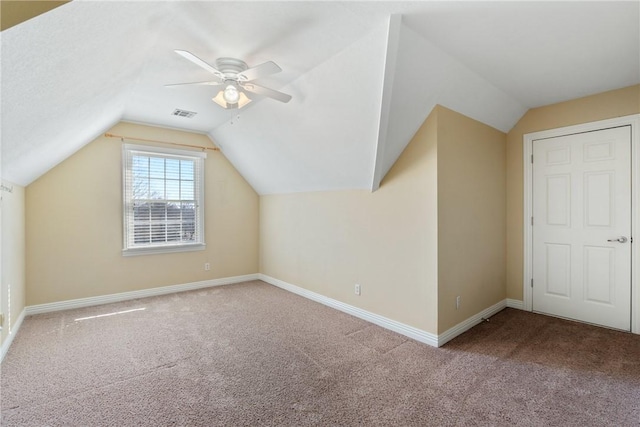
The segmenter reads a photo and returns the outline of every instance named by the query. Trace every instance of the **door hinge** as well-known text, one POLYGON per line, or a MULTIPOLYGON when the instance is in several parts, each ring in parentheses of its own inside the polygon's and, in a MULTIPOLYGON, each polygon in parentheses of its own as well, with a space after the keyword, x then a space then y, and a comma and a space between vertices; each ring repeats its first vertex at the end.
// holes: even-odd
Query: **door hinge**
POLYGON ((534 157, 532 153, 531 158, 531 162, 533 165, 534 161, 534 157))
POLYGON ((531 278, 531 280, 530 285, 532 289, 533 287, 533 278, 531 278))
POLYGON ((534 218, 532 215, 531 220, 531 226, 535 225, 534 224, 534 218))

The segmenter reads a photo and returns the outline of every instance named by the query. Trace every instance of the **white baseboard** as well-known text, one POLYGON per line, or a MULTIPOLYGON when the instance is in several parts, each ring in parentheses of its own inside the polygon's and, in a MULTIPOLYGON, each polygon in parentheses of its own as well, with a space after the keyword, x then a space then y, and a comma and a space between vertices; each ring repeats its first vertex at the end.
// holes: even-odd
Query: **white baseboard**
POLYGON ((385 317, 376 314, 308 290, 300 287, 260 273, 260 280, 301 296, 344 312, 406 336, 421 342, 435 347, 439 347, 459 335, 505 308, 508 305, 505 299, 473 316, 453 327, 442 334, 436 335, 385 317))
POLYGON ((10 347, 12 343, 14 338, 17 334, 26 314, 26 308, 22 310, 22 311, 12 326, 8 335, 0 348, 0 363, 2 362, 10 347))
POLYGON ((514 300, 503 300, 460 323, 442 334, 437 335, 336 300, 283 281, 263 274, 250 274, 245 275, 148 289, 51 303, 29 306, 25 308, 17 320, 11 333, 2 345, 0 352, 0 362, 5 355, 25 316, 30 315, 105 304, 172 293, 257 280, 261 280, 272 285, 370 322, 418 341, 435 347, 439 347, 506 307, 522 308, 522 301, 514 300))
POLYGON ((502 300, 490 307, 454 326, 443 333, 438 335, 438 348, 447 342, 460 335, 483 321, 483 319, 486 319, 507 307, 506 300, 502 300))
POLYGON ((39 314, 63 310, 93 306, 160 295, 204 288, 231 284, 254 280, 259 280, 259 274, 250 274, 248 275, 236 276, 224 278, 208 280, 183 284, 166 286, 114 294, 70 300, 44 304, 29 306, 25 309, 27 315, 39 314))
POLYGON ((506 301, 506 305, 507 307, 521 310, 524 310, 524 302, 521 300, 511 299, 507 299, 506 301))
POLYGON ((423 343, 433 346, 437 346, 438 340, 437 336, 428 332, 379 315, 342 302, 316 293, 260 273, 260 279, 268 283, 280 288, 317 302, 362 319, 416 340, 423 343))

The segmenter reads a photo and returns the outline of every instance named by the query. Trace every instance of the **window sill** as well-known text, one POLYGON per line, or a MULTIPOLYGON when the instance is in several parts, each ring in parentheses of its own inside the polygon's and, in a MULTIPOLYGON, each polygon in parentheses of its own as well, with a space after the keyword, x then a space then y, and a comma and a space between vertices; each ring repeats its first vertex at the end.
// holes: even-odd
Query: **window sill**
POLYGON ((186 252, 197 251, 201 251, 206 249, 206 244, 190 244, 188 245, 164 246, 139 248, 123 249, 121 254, 126 257, 131 256, 148 255, 170 253, 186 252))

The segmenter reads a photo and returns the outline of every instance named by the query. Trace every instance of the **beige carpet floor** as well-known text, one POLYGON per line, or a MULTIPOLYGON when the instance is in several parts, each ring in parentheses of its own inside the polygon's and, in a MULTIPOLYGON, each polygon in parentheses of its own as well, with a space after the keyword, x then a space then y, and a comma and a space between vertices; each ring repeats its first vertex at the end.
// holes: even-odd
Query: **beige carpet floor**
POLYGON ((633 335, 510 309, 506 309, 437 350, 371 324, 257 281, 100 306, 27 317, 1 366, 1 424, 5 426, 303 426, 307 425, 472 426, 631 426, 640 425, 640 336, 633 335))

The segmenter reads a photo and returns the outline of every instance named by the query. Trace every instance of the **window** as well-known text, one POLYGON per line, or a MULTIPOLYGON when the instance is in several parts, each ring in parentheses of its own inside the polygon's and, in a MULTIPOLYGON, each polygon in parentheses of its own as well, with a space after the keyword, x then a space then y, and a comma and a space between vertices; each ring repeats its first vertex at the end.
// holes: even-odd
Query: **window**
POLYGON ((123 148, 124 222, 124 255, 131 255, 204 249, 203 201, 204 161, 206 154, 198 152, 125 144, 123 148))

